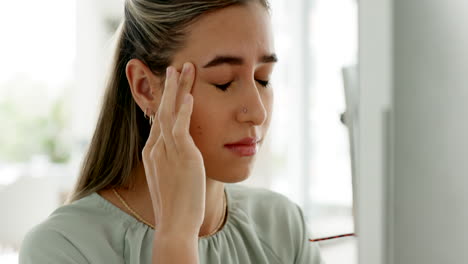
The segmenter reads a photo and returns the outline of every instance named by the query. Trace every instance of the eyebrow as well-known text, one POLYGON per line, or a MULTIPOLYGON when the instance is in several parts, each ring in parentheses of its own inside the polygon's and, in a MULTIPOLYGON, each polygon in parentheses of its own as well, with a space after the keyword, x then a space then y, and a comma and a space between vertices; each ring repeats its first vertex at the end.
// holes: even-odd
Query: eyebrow
MULTIPOLYGON (((202 67, 204 68, 208 68, 218 66, 222 64, 239 65, 243 65, 245 60, 241 57, 231 56, 218 55, 204 66, 202 67)), ((260 57, 259 62, 262 63, 275 63, 278 61, 277 56, 274 52, 273 54, 267 55, 260 57)))

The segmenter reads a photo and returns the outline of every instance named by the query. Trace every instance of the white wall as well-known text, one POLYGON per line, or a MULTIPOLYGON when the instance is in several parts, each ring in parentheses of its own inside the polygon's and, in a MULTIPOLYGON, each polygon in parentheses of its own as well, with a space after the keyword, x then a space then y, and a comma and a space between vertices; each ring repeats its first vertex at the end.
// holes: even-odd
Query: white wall
POLYGON ((359 84, 360 90, 359 103, 359 114, 358 125, 359 129, 357 147, 357 161, 354 191, 354 197, 356 213, 355 228, 358 235, 358 256, 360 264, 379 264, 383 263, 385 248, 383 239, 384 235, 384 213, 383 209, 385 202, 383 195, 384 191, 385 171, 385 140, 386 136, 385 117, 391 103, 392 75, 392 0, 359 0, 359 84))
POLYGON ((468 161, 468 122, 466 118, 468 109, 468 0, 426 0, 423 5, 419 0, 396 0, 395 5, 394 23, 395 29, 394 102, 395 124, 394 225, 394 263, 468 263, 468 225, 468 161))
POLYGON ((359 263, 364 264, 396 263, 400 264, 413 263, 468 263, 468 252, 465 248, 468 243, 468 191, 468 164, 465 159, 468 155, 468 124, 465 117, 468 113, 468 33, 468 1, 462 0, 439 1, 435 0, 420 1, 416 0, 360 0, 360 86, 361 90, 358 183, 357 201, 358 205, 359 263), (392 111, 389 120, 385 114, 387 107, 392 111))

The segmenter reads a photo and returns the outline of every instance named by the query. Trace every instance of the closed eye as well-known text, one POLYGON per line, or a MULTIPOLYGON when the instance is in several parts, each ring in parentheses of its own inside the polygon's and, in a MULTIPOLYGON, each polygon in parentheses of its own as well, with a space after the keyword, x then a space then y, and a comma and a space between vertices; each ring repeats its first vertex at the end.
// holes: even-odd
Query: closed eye
MULTIPOLYGON (((232 82, 227 82, 229 83, 221 84, 214 84, 214 86, 218 87, 216 88, 223 90, 221 91, 226 91, 228 89, 232 82)), ((265 81, 266 80, 257 80, 259 79, 255 80, 262 86, 266 88, 269 84, 269 80, 265 81)))
POLYGON ((224 91, 226 91, 228 87, 229 87, 232 82, 227 82, 229 83, 219 85, 215 84, 213 85, 220 89, 224 91))
POLYGON ((269 80, 266 81, 262 80, 255 80, 258 82, 263 86, 266 87, 269 85, 269 80))

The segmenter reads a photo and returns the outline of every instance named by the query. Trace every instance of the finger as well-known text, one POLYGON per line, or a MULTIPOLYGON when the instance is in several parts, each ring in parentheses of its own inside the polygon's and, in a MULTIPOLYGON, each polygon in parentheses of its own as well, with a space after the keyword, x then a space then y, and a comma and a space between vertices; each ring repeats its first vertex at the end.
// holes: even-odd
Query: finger
POLYGON ((175 148, 172 132, 172 130, 175 120, 175 103, 177 91, 177 80, 179 75, 175 68, 171 66, 169 66, 167 71, 164 91, 161 102, 158 112, 158 120, 160 123, 160 128, 167 150, 170 151, 175 148))
POLYGON ((159 137, 161 132, 160 129, 160 122, 158 122, 157 116, 157 112, 153 117, 153 119, 152 124, 150 128, 150 132, 147 140, 146 143, 145 148, 146 146, 150 147, 154 146, 159 137))
MULTIPOLYGON (((190 62, 186 62, 183 66, 182 72, 179 79, 178 101, 182 101, 186 93, 191 93, 191 92, 194 80, 194 76, 193 71, 194 73, 194 68, 190 62)), ((177 113, 182 103, 179 103, 177 108, 177 113)))
POLYGON ((144 163, 147 162, 151 162, 151 158, 150 155, 151 151, 154 147, 157 141, 160 136, 160 124, 155 114, 153 117, 153 122, 150 128, 150 131, 144 147, 143 146, 142 154, 144 163))
POLYGON ((193 139, 190 134, 190 125, 191 117, 193 109, 193 95, 187 94, 183 96, 183 101, 176 119, 174 126, 174 137, 176 146, 179 153, 188 153, 189 149, 186 147, 194 144, 193 139), (188 98, 185 100, 185 96, 188 98))
POLYGON ((152 148, 149 156, 150 161, 147 166, 145 164, 145 171, 147 183, 150 190, 157 190, 155 191, 150 191, 153 208, 155 211, 158 210, 160 201, 160 177, 158 173, 158 164, 164 163, 165 161, 164 143, 163 139, 160 137, 156 142, 152 148))

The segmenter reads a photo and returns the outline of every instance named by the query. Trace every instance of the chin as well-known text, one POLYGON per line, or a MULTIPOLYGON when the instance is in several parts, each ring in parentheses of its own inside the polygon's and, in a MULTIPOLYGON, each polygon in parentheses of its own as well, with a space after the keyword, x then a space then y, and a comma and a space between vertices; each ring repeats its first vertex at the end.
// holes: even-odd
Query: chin
MULTIPOLYGON (((244 175, 240 175, 244 177, 235 177, 223 178, 223 182, 228 183, 235 183, 244 181, 249 178, 249 175, 248 174, 244 175)), ((239 176, 238 174, 237 176, 239 176)))
POLYGON ((210 179, 225 183, 235 183, 244 181, 249 178, 250 174, 250 170, 246 171, 245 170, 241 172, 237 172, 237 173, 234 171, 230 173, 219 174, 217 174, 221 176, 216 178, 212 177, 209 177, 210 179))

